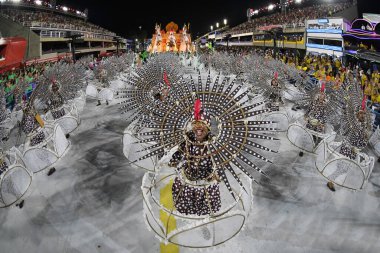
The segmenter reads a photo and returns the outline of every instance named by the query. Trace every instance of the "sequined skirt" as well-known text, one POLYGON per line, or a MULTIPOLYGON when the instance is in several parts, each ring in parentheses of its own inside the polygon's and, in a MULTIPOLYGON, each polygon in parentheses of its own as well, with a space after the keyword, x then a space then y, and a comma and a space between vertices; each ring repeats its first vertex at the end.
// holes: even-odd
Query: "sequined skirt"
POLYGON ((212 184, 204 187, 194 186, 182 182, 180 178, 176 176, 174 183, 172 187, 172 192, 174 204, 177 211, 184 214, 189 215, 198 215, 198 216, 211 214, 216 212, 220 210, 221 206, 220 192, 218 184, 212 184))
POLYGON ((8 167, 7 163, 5 162, 0 162, 0 175, 6 171, 8 167))
POLYGON ((357 153, 353 150, 354 149, 348 146, 342 145, 340 148, 339 153, 351 159, 355 160, 357 156, 357 153))
POLYGON ((36 135, 35 135, 32 137, 30 141, 32 147, 33 146, 38 145, 40 143, 45 139, 45 135, 43 131, 38 132, 36 135))
POLYGON ((51 113, 53 117, 55 120, 60 118, 64 116, 66 113, 64 109, 65 108, 63 108, 53 111, 51 111, 51 113))

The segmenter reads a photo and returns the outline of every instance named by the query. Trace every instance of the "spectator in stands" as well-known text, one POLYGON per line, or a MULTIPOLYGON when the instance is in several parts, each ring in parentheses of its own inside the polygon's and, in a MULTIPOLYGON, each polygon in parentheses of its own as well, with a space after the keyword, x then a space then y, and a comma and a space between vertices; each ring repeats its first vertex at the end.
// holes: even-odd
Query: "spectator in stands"
MULTIPOLYGON (((330 16, 347 8, 352 4, 346 1, 345 3, 340 3, 322 4, 311 6, 306 7, 302 6, 293 5, 286 14, 279 12, 269 15, 253 19, 230 29, 224 32, 225 34, 229 33, 234 34, 250 32, 257 30, 261 27, 272 25, 280 25, 286 27, 304 27, 306 19, 314 19, 323 17, 330 16)), ((317 30, 320 27, 316 27, 317 30)))
POLYGON ((14 96, 13 92, 16 86, 15 85, 15 80, 13 79, 8 79, 8 81, 6 83, 5 90, 4 88, 6 99, 6 105, 9 110, 12 111, 14 107, 15 103, 14 96))
MULTIPOLYGON (((56 13, 54 16, 52 13, 47 11, 25 10, 10 8, 12 9, 5 9, 0 10, 0 14, 7 18, 20 23, 25 26, 32 27, 44 27, 73 30, 86 32, 97 33, 110 36, 116 36, 116 34, 98 26, 90 23, 82 19, 56 13)), ((98 34, 91 34, 97 38, 98 34)), ((87 33, 83 33, 86 35, 87 33)))

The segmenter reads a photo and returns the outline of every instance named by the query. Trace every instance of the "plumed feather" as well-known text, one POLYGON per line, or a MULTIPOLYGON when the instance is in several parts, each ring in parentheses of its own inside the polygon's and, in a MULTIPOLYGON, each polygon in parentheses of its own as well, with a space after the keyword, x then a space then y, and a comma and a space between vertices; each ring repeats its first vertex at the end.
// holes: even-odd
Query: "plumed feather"
POLYGON ((201 105, 201 100, 199 99, 197 99, 194 104, 194 119, 196 120, 200 120, 201 118, 201 117, 200 113, 202 104, 201 105))
POLYGON ((320 91, 323 92, 325 91, 325 83, 324 81, 321 85, 321 87, 320 91))
POLYGON ((366 106, 366 103, 367 97, 365 94, 362 101, 361 109, 364 110, 366 106))
POLYGON ((164 71, 163 76, 164 81, 165 83, 168 87, 169 89, 171 85, 169 79, 168 80, 168 76, 166 72, 167 71, 164 71))

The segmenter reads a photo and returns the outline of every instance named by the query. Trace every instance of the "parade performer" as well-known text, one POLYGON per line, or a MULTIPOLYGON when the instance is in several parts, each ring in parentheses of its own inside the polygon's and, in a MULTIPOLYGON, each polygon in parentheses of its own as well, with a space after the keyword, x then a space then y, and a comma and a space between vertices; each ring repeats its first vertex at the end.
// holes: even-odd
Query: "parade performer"
POLYGON ((179 145, 178 151, 174 153, 170 162, 170 166, 176 167, 180 174, 175 179, 172 189, 173 193, 173 199, 176 209, 180 212, 186 214, 191 214, 204 215, 214 213, 220 209, 221 205, 219 186, 219 176, 213 169, 212 158, 206 155, 209 151, 205 143, 212 140, 213 135, 210 131, 211 126, 209 117, 201 107, 201 102, 198 98, 195 103, 194 108, 194 116, 191 124, 192 130, 186 133, 185 141, 179 145), (213 182, 204 188, 202 181, 213 182), (187 184, 185 180, 192 182, 192 184, 187 184))
POLYGON ((317 96, 316 95, 314 100, 312 100, 310 105, 308 109, 305 114, 305 118, 307 122, 306 126, 307 128, 316 132, 323 133, 325 129, 325 124, 327 120, 326 109, 327 100, 326 95, 324 92, 325 90, 325 83, 322 83, 321 90, 320 88, 320 92, 317 96))
MULTIPOLYGON (((158 54, 150 58, 149 62, 132 74, 129 80, 124 80, 127 82, 128 88, 120 91, 120 96, 119 98, 124 100, 119 103, 124 105, 120 108, 125 113, 138 108, 141 113, 132 114, 131 117, 132 121, 136 120, 138 126, 141 119, 145 116, 149 115, 153 113, 152 108, 162 106, 165 101, 170 95, 170 91, 172 86, 180 85, 180 80, 182 76, 180 74, 179 61, 178 57, 168 54, 158 54)), ((157 116, 161 114, 156 114, 157 116)))
MULTIPOLYGON (((340 93, 341 103, 343 105, 342 110, 341 124, 339 133, 342 139, 342 143, 338 151, 342 155, 352 160, 356 160, 360 151, 366 147, 372 134, 372 122, 370 112, 366 107, 367 97, 363 93, 359 82, 355 81, 350 75, 336 93, 340 93)), ((333 174, 329 176, 330 181, 328 182, 327 186, 330 190, 335 191, 335 189, 333 181, 341 175, 348 173, 348 166, 339 166, 337 170, 333 174)))
POLYGON ((271 91, 269 97, 270 101, 269 108, 271 108, 272 111, 279 111, 279 104, 282 103, 281 87, 278 78, 278 72, 275 72, 274 77, 271 81, 271 91))
POLYGON ((7 170, 8 166, 5 160, 4 161, 4 156, 3 151, 0 147, 0 176, 7 170))
MULTIPOLYGON (((339 92, 341 93, 341 98, 343 106, 342 122, 341 123, 340 133, 344 139, 344 144, 341 149, 341 153, 350 157, 356 157, 356 155, 346 153, 344 150, 347 150, 346 145, 353 147, 357 151, 359 151, 367 146, 370 136, 372 132, 372 122, 371 118, 370 113, 366 106, 367 96, 363 94, 360 83, 352 79, 352 77, 347 79, 345 83, 341 88, 339 92)), ((347 149, 352 150, 352 148, 347 149)))
POLYGON ((34 96, 37 103, 36 108, 41 114, 50 111, 54 120, 58 119, 66 115, 65 109, 63 108, 66 102, 77 97, 79 92, 85 88, 85 66, 83 63, 79 62, 75 64, 70 64, 62 62, 55 64, 44 71, 43 75, 41 75, 37 82, 39 82, 34 91, 34 96), (40 110, 44 108, 44 112, 40 110))
POLYGON ((2 87, 0 87, 0 122, 1 122, 6 119, 7 113, 8 113, 7 110, 6 105, 7 107, 5 92, 4 93, 4 88, 2 87))
POLYGON ((189 52, 190 51, 189 38, 187 34, 187 27, 185 24, 182 30, 182 40, 185 45, 185 52, 189 52))
POLYGON ((49 97, 47 101, 48 110, 50 110, 52 115, 55 120, 60 118, 66 114, 64 109, 63 107, 64 103, 64 99, 59 90, 60 90, 60 88, 58 83, 56 80, 52 80, 51 88, 52 92, 52 96, 49 97))
POLYGON ((366 103, 367 97, 363 95, 361 107, 358 110, 355 105, 348 100, 346 106, 344 113, 344 119, 348 121, 343 124, 344 127, 345 125, 345 129, 342 127, 341 131, 344 138, 343 144, 340 149, 340 153, 350 158, 351 159, 355 159, 359 151, 367 146, 371 133, 372 126, 369 112, 366 107, 366 103))
POLYGON ((31 137, 30 142, 30 146, 34 146, 40 143, 45 139, 45 135, 43 131, 42 130, 43 124, 44 124, 40 116, 36 112, 34 108, 31 104, 31 100, 24 109, 23 112, 23 117, 21 123, 21 128, 22 130, 26 135, 31 137))
MULTIPOLYGON (((265 103, 248 104, 246 100, 247 92, 243 82, 236 78, 231 80, 230 76, 213 76, 208 72, 198 75, 198 84, 193 77, 183 79, 180 85, 171 85, 170 95, 161 106, 152 108, 148 117, 150 121, 141 123, 143 130, 135 135, 138 139, 135 143, 140 145, 132 164, 154 166, 154 168, 144 168, 155 173, 148 173, 144 175, 142 188, 144 200, 144 211, 148 226, 155 227, 154 223, 163 228, 163 231, 152 229, 164 241, 182 246, 197 247, 197 242, 189 242, 189 233, 207 233, 207 237, 200 234, 199 239, 206 248, 227 241, 239 232, 247 219, 234 220, 236 216, 247 217, 251 204, 250 188, 255 176, 266 175, 260 165, 270 161, 268 155, 276 153, 278 145, 277 139, 264 133, 276 130, 270 127, 272 121, 259 121, 256 116, 270 111, 270 109, 260 109, 265 103), (225 226, 227 219, 236 224, 231 233, 211 229, 216 226, 225 226), (157 198, 160 193, 160 205, 153 204, 157 198), (190 232, 177 240, 183 230, 190 232), (202 82, 202 74, 206 74, 206 81, 202 82), (154 160, 144 164, 140 162, 154 160)), ((137 107, 139 114, 143 110, 137 107)))
MULTIPOLYGON (((246 120, 249 118, 269 111, 271 109, 253 110, 266 102, 261 102, 251 105, 244 105, 238 102, 244 100, 248 92, 239 93, 244 84, 235 80, 227 83, 227 77, 223 77, 223 83, 219 83, 220 75, 212 79, 209 72, 205 86, 202 82, 201 76, 198 76, 198 86, 193 79, 171 88, 171 95, 163 106, 150 108, 150 122, 142 123, 143 127, 148 127, 149 131, 139 134, 141 141, 138 143, 158 143, 149 148, 151 152, 135 161, 140 161, 157 155, 162 156, 167 150, 177 146, 179 150, 173 155, 169 165, 177 167, 179 174, 173 186, 173 198, 180 212, 203 214, 217 211, 220 203, 218 195, 218 183, 219 179, 225 183, 230 192, 234 196, 227 177, 224 171, 229 171, 239 183, 239 177, 235 170, 240 170, 246 175, 253 179, 251 175, 242 165, 244 164, 263 174, 262 170, 247 158, 254 157, 269 162, 267 158, 255 151, 255 149, 265 151, 276 152, 262 144, 256 143, 253 139, 268 140, 267 144, 277 139, 257 132, 273 131, 275 129, 259 125, 271 124, 271 121, 264 121, 246 120), (214 136, 210 131, 211 127, 210 117, 218 121, 218 134, 214 136), (192 189, 191 186, 193 181, 205 183, 207 190, 201 189, 192 189), (189 104, 195 105, 191 118, 189 118, 189 104), (187 198, 182 192, 185 188, 187 193, 196 194, 187 198), (183 204, 193 196, 195 200, 191 203, 183 204), (191 131, 185 131, 189 122, 191 122, 191 131), (197 205, 202 209, 196 210, 197 205), (245 130, 246 134, 241 135, 245 130), (214 84, 210 81, 214 79, 214 84), (160 117, 152 115, 161 115, 160 117)), ((143 109, 139 108, 140 114, 143 109)))
MULTIPOLYGON (((101 88, 106 88, 110 85, 109 84, 107 77, 108 74, 106 68, 105 70, 104 66, 99 66, 96 72, 96 76, 99 82, 99 86, 97 86, 97 91, 99 92, 103 89, 101 88)), ((98 99, 98 103, 97 106, 101 105, 101 99, 98 99)), ((106 105, 109 105, 109 101, 107 99, 106 101, 106 105)))
POLYGON ((176 42, 176 40, 175 35, 173 30, 170 30, 168 38, 169 42, 168 40, 167 45, 168 50, 166 51, 170 51, 172 52, 177 51, 176 42))
POLYGON ((159 48, 161 45, 162 40, 161 29, 160 25, 156 24, 155 27, 155 34, 156 36, 155 41, 155 45, 154 43, 152 53, 160 52, 159 48))

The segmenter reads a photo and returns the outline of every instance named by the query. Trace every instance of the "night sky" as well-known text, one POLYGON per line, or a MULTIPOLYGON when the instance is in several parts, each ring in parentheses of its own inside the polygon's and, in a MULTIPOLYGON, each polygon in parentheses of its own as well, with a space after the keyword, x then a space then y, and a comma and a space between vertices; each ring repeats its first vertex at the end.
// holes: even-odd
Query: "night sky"
MULTIPOLYGON (((221 0, 217 1, 213 0, 195 0, 173 1, 136 1, 138 8, 127 8, 119 6, 121 1, 110 0, 106 1, 92 0, 83 0, 79 1, 69 0, 57 0, 57 4, 65 5, 82 10, 88 7, 89 13, 89 21, 117 33, 118 35, 129 38, 142 37, 150 37, 154 30, 155 22, 160 23, 163 29, 169 21, 174 21, 181 29, 184 23, 190 23, 190 31, 194 37, 202 35, 210 30, 210 25, 215 25, 218 21, 221 25, 225 17, 231 27, 246 21, 246 8, 259 8, 280 1, 262 0, 221 0)), ((380 13, 380 7, 379 0, 358 0, 360 12, 372 12, 380 13)), ((130 1, 122 1, 125 3, 130 4, 130 1)))

